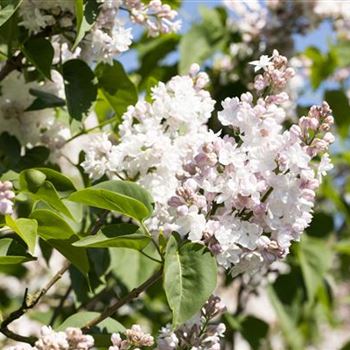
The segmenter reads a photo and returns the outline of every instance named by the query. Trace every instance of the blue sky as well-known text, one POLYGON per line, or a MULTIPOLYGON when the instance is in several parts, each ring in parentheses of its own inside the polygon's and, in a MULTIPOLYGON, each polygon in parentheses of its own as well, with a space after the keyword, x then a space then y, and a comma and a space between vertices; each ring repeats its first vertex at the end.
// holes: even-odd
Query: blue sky
MULTIPOLYGON (((333 35, 330 22, 323 22, 317 29, 305 35, 296 35, 294 36, 296 51, 302 51, 309 46, 314 46, 318 48, 323 52, 327 51, 328 43, 333 40, 333 35)), ((202 5, 212 7, 222 5, 222 0, 209 0, 205 1, 193 0, 183 0, 182 4, 183 4, 179 11, 179 17, 182 21, 182 32, 186 32, 191 26, 195 22, 199 19, 198 7, 202 5)), ((136 53, 132 50, 122 54, 119 58, 128 71, 135 69, 138 65, 136 53)), ((322 98, 323 93, 321 88, 319 91, 313 92, 310 90, 307 95, 303 96, 300 102, 307 104, 319 102, 322 98)), ((133 31, 135 39, 141 34, 142 30, 140 27, 135 26, 133 31)), ((174 55, 172 57, 174 60, 174 55)))

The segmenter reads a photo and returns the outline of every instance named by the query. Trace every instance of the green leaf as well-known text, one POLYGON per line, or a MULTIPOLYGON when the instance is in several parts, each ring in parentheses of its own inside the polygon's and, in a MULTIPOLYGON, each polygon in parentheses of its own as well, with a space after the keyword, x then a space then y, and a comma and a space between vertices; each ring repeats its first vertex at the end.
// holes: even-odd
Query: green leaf
POLYGON ((282 331, 287 342, 291 349, 296 350, 304 349, 303 344, 303 340, 301 334, 298 329, 295 323, 291 318, 281 302, 278 298, 272 286, 268 286, 267 291, 270 300, 276 312, 279 322, 282 331))
POLYGON ((12 16, 14 14, 21 4, 23 0, 2 0, 0 5, 0 26, 1 26, 7 22, 12 16))
MULTIPOLYGON (((2 51, 8 56, 13 54, 14 50, 18 48, 19 42, 19 37, 20 27, 18 24, 20 20, 19 18, 18 11, 15 11, 15 12, 4 24, 0 26, 0 42, 7 45, 7 47, 3 47, 2 51)), ((12 0, 8 0, 8 2, 12 2, 12 0)), ((2 54, 3 58, 6 58, 3 56, 2 54)))
POLYGON ((89 67, 84 61, 77 59, 73 59, 63 63, 63 76, 65 83, 65 88, 66 100, 69 114, 72 118, 80 121, 82 119, 83 115, 87 113, 92 104, 95 100, 97 95, 97 88, 93 81, 95 77, 94 74, 89 67))
POLYGON ((35 89, 29 89, 30 94, 36 97, 37 97, 33 102, 26 110, 27 111, 32 111, 44 109, 48 108, 61 107, 65 105, 66 104, 65 100, 62 99, 50 93, 43 91, 35 89))
POLYGON ((112 180, 110 181, 102 182, 97 185, 75 192, 68 197, 69 200, 86 204, 91 206, 118 212, 126 216, 131 217, 141 222, 143 220, 147 218, 152 214, 153 208, 152 204, 153 200, 149 193, 140 186, 133 182, 112 180))
POLYGON ((343 240, 335 244, 334 247, 336 251, 342 254, 350 255, 350 239, 345 239, 347 240, 343 240))
POLYGON ((20 151, 21 153, 21 146, 16 137, 15 137, 5 132, 0 135, 0 174, 10 169, 14 169, 19 161, 21 156, 20 151))
POLYGON ((312 88, 317 89, 323 81, 329 77, 334 71, 337 65, 337 58, 334 52, 330 51, 326 54, 322 54, 318 48, 314 47, 309 47, 305 50, 305 54, 312 62, 310 78, 312 88))
POLYGON ((339 90, 329 90, 325 92, 325 99, 329 104, 333 112, 334 119, 336 124, 339 129, 339 132, 342 137, 345 138, 348 136, 348 132, 350 123, 350 108, 349 101, 346 95, 343 91, 339 90))
POLYGON ((0 265, 10 265, 14 264, 16 265, 25 262, 31 261, 37 259, 32 256, 28 254, 23 246, 13 239, 9 238, 0 238, 0 265))
POLYGON ((298 246, 296 246, 297 253, 307 291, 308 299, 310 303, 313 302, 317 292, 323 284, 324 277, 328 270, 330 269, 332 261, 332 252, 325 241, 304 235, 303 238, 298 246))
MULTIPOLYGON (((69 327, 82 328, 85 324, 101 315, 97 312, 93 312, 85 311, 84 312, 80 312, 73 315, 67 318, 61 325, 56 328, 56 331, 63 331, 69 327)), ((119 332, 125 332, 125 327, 115 320, 111 318, 107 318, 107 319, 101 322, 98 326, 99 330, 104 330, 112 333, 119 332)))
POLYGON ((350 350, 350 340, 348 340, 341 348, 340 350, 350 350))
POLYGON ((38 166, 42 166, 47 160, 50 154, 50 150, 46 147, 42 146, 38 146, 25 150, 25 154, 20 160, 18 164, 18 167, 20 170, 38 166))
POLYGON ((21 190, 25 192, 35 201, 43 201, 47 203, 56 210, 73 219, 72 215, 68 207, 64 203, 57 192, 54 186, 51 182, 46 180, 48 176, 49 177, 58 183, 59 187, 62 186, 66 189, 65 185, 70 184, 65 182, 67 178, 64 175, 60 176, 55 176, 56 172, 48 170, 44 168, 37 169, 31 169, 25 170, 20 173, 20 182, 21 190), (45 172, 48 174, 47 176, 45 172))
POLYGON ((180 42, 179 49, 180 54, 179 71, 182 74, 187 73, 192 63, 196 63, 200 64, 210 57, 213 53, 224 45, 225 41, 225 19, 220 8, 210 9, 203 6, 200 11, 203 18, 202 22, 193 26, 186 34, 184 34, 180 42))
POLYGON ((243 319, 241 324, 240 331, 243 336, 248 342, 251 346, 252 350, 258 350, 262 348, 262 343, 266 336, 268 332, 269 327, 267 323, 262 320, 250 315, 243 319))
POLYGON ((331 51, 336 55, 337 59, 337 65, 340 69, 340 67, 345 67, 349 66, 350 62, 350 46, 348 41, 346 40, 337 40, 337 41, 335 45, 331 45, 329 49, 331 51))
POLYGON ((36 244, 37 228, 38 226, 36 221, 31 219, 24 218, 14 219, 11 216, 7 215, 6 218, 6 225, 9 227, 20 236, 27 245, 31 253, 34 253, 35 245, 36 244))
POLYGON ((20 174, 19 178, 20 186, 21 190, 29 190, 29 191, 34 193, 43 185, 46 180, 46 175, 42 172, 36 169, 27 169, 29 170, 22 171, 20 174))
POLYGON ((69 191, 74 191, 76 190, 75 186, 71 180, 71 179, 59 172, 50 168, 42 168, 41 167, 33 169, 39 171, 44 174, 45 174, 46 178, 46 180, 50 181, 58 191, 68 192, 69 191))
POLYGON ((86 237, 74 243, 73 245, 78 247, 99 248, 105 248, 120 247, 133 249, 137 250, 141 250, 145 248, 150 242, 151 238, 150 237, 138 232, 139 227, 131 224, 115 224, 106 226, 99 231, 96 235, 86 237))
POLYGON ((99 3, 95 0, 75 0, 76 20, 77 35, 72 49, 73 50, 78 46, 80 42, 83 38, 86 33, 91 29, 95 22, 99 12, 99 3))
POLYGON ((145 36, 140 42, 136 44, 136 48, 138 52, 139 58, 141 65, 138 71, 142 78, 138 86, 147 86, 146 81, 150 78, 155 75, 161 64, 161 60, 165 58, 170 52, 174 52, 180 40, 181 36, 177 34, 172 33, 170 34, 163 35, 156 38, 149 38, 145 36))
MULTIPOLYGON (((126 287, 130 290, 137 287, 147 280, 155 271, 155 270, 159 268, 159 264, 151 260, 143 255, 138 251, 126 248, 119 248, 113 249, 109 249, 111 260, 111 265, 112 271, 121 281, 126 287)), ((151 250, 151 244, 145 250, 149 255, 154 256, 154 251, 151 250)))
POLYGON ((32 37, 24 43, 22 50, 27 59, 36 67, 38 71, 46 77, 46 78, 51 79, 51 67, 54 55, 54 50, 49 40, 42 38, 38 38, 32 37))
POLYGON ((217 272, 216 261, 209 251, 201 244, 189 242, 180 246, 174 236, 170 236, 166 250, 164 269, 164 287, 168 302, 173 314, 173 326, 178 327, 192 317, 199 311, 216 287, 217 272))
MULTIPOLYGON (((89 334, 93 336, 95 340, 95 346, 100 347, 108 347, 111 343, 110 338, 113 333, 121 333, 125 332, 125 327, 121 324, 112 318, 108 317, 103 321, 96 326, 89 330, 89 334)), ((89 322, 101 315, 97 312, 85 311, 83 312, 79 312, 69 317, 59 326, 54 330, 59 331, 63 331, 70 327, 78 328, 82 328, 89 322)))
POLYGON ((52 211, 44 209, 40 209, 34 211, 29 217, 38 221, 38 235, 49 244, 56 249, 78 268, 85 275, 89 270, 89 264, 86 249, 75 247, 72 244, 78 240, 79 238, 70 226, 66 223, 64 219, 52 211))
POLYGON ((118 116, 122 116, 126 111, 128 106, 136 104, 138 97, 137 91, 135 85, 131 81, 125 71, 121 63, 117 61, 113 61, 113 66, 106 63, 101 63, 96 67, 95 72, 98 79, 99 92, 105 97, 118 116))
POLYGON ((313 219, 310 225, 306 230, 307 234, 310 236, 322 238, 329 236, 332 232, 334 228, 334 226, 333 217, 330 215, 320 211, 315 213, 314 212, 313 219))

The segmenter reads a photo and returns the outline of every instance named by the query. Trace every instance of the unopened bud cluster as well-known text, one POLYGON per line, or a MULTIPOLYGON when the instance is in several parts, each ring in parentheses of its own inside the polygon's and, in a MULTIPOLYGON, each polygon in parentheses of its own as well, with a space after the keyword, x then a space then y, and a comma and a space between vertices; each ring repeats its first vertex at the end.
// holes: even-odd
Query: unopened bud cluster
POLYGON ((200 314, 190 321, 173 331, 169 325, 161 329, 157 342, 157 350, 195 349, 202 349, 221 350, 220 341, 223 336, 226 329, 224 323, 216 324, 212 322, 214 318, 221 315, 226 309, 219 297, 211 296, 202 309, 200 314))
MULTIPOLYGON (((28 346, 17 345, 8 349, 9 350, 90 350, 94 349, 94 338, 90 335, 83 334, 82 329, 70 327, 63 331, 56 332, 49 326, 43 326, 41 330, 39 339, 35 343, 33 347, 26 345, 28 346)), ((131 328, 126 330, 124 340, 122 338, 119 333, 114 333, 111 337, 112 344, 109 348, 109 350, 119 350, 140 349, 144 347, 149 347, 155 344, 152 336, 143 332, 139 325, 133 325, 131 328)))
POLYGON ((13 200, 15 196, 15 194, 13 191, 13 186, 11 182, 9 181, 3 181, 5 182, 0 181, 0 214, 3 215, 11 215, 13 212, 13 204, 14 206, 13 200))
POLYGON ((113 345, 109 347, 109 350, 117 350, 138 349, 144 347, 149 347, 154 345, 154 339, 151 335, 144 333, 139 325, 132 325, 131 329, 127 329, 125 332, 126 339, 123 340, 119 333, 113 334, 111 339, 113 345))
POLYGON ((135 22, 144 26, 147 30, 149 35, 153 37, 162 34, 172 32, 176 32, 180 27, 180 22, 175 20, 176 15, 177 17, 177 12, 171 8, 168 4, 164 4, 159 0, 151 0, 147 5, 139 0, 125 0, 125 6, 130 10, 131 20, 135 22))
POLYGON ((90 350, 94 345, 94 340, 92 336, 88 335, 84 335, 80 329, 71 327, 66 329, 64 332, 56 332, 49 326, 42 327, 39 339, 35 342, 34 347, 26 346, 28 347, 23 347, 20 345, 9 348, 9 350, 75 350, 90 350))

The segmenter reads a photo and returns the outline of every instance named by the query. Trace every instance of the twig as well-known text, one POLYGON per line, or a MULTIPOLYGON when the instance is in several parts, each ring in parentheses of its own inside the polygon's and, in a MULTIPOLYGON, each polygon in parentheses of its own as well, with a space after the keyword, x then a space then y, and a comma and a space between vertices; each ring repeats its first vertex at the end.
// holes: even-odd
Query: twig
POLYGON ((34 337, 30 337, 22 336, 11 331, 7 328, 4 329, 0 331, 8 338, 15 340, 15 341, 27 343, 31 345, 34 345, 36 338, 34 337))
POLYGON ((20 68, 21 68, 21 62, 23 58, 24 57, 22 53, 20 53, 16 56, 14 56, 8 59, 3 67, 0 71, 0 81, 4 80, 11 72, 20 68))
POLYGON ((21 307, 13 312, 1 323, 0 332, 12 339, 19 341, 26 342, 32 345, 36 338, 30 337, 26 337, 16 334, 12 332, 8 329, 8 325, 25 314, 29 310, 33 308, 38 304, 41 299, 58 280, 60 280, 63 275, 69 268, 70 262, 66 261, 63 266, 49 281, 39 292, 35 293, 32 297, 28 296, 28 289, 26 289, 21 307))
POLYGON ((60 299, 60 301, 57 307, 56 307, 54 312, 49 323, 52 326, 56 320, 60 313, 63 307, 66 300, 70 294, 72 290, 73 289, 71 285, 70 285, 67 290, 64 294, 60 299))
MULTIPOLYGON (((109 286, 107 286, 98 293, 93 296, 93 297, 86 302, 81 304, 77 309, 77 311, 79 311, 83 309, 92 311, 94 308, 96 303, 106 295, 107 295, 111 292, 113 292, 113 287, 109 286)), ((113 295, 111 296, 114 296, 114 293, 112 293, 113 295)))
POLYGON ((162 269, 153 275, 146 281, 138 287, 134 289, 128 294, 124 297, 119 300, 114 304, 103 311, 100 316, 97 317, 86 324, 82 329, 85 332, 100 323, 107 318, 111 316, 122 306, 128 303, 132 300, 138 297, 142 292, 146 290, 152 285, 158 281, 162 276, 162 269))
POLYGON ((234 315, 235 317, 239 315, 243 312, 244 308, 243 301, 243 297, 245 289, 245 285, 243 281, 242 276, 240 279, 240 283, 238 292, 237 297, 237 307, 235 313, 234 311, 234 315))
POLYGON ((149 236, 151 239, 152 243, 156 249, 162 261, 164 261, 164 258, 160 249, 157 243, 148 229, 146 225, 142 222, 140 222, 140 225, 145 234, 149 236))
POLYGON ((163 262, 159 260, 155 258, 154 258, 143 251, 141 249, 139 252, 143 255, 149 259, 153 261, 161 264, 163 262))
POLYGON ((106 220, 107 216, 109 212, 108 210, 103 210, 103 211, 95 223, 92 227, 90 231, 90 235, 95 235, 104 224, 106 220))
MULTIPOLYGON (((7 318, 2 322, 0 328, 0 332, 9 338, 14 340, 28 343, 32 345, 35 342, 36 338, 32 337, 27 337, 19 335, 14 333, 8 329, 8 325, 25 314, 29 310, 33 308, 38 304, 41 299, 58 280, 60 280, 64 273, 68 270, 71 265, 70 261, 65 261, 62 267, 49 281, 43 288, 32 296, 28 296, 28 288, 26 289, 21 307, 9 314, 7 318)), ((104 223, 108 213, 108 211, 103 211, 103 212, 92 228, 90 233, 93 235, 97 233, 100 228, 104 223)))
POLYGON ((115 116, 111 118, 110 118, 103 122, 91 128, 87 129, 85 129, 72 136, 72 137, 65 141, 66 144, 83 135, 90 133, 90 132, 95 130, 112 123, 120 120, 120 116, 115 116))

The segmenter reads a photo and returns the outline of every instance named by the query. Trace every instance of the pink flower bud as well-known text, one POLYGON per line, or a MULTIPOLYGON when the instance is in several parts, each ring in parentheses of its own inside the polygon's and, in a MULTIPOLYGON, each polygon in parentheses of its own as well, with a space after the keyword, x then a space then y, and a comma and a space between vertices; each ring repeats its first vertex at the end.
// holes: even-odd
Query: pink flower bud
POLYGON ((328 132, 324 135, 323 140, 329 144, 333 143, 335 140, 335 138, 332 133, 328 132))

